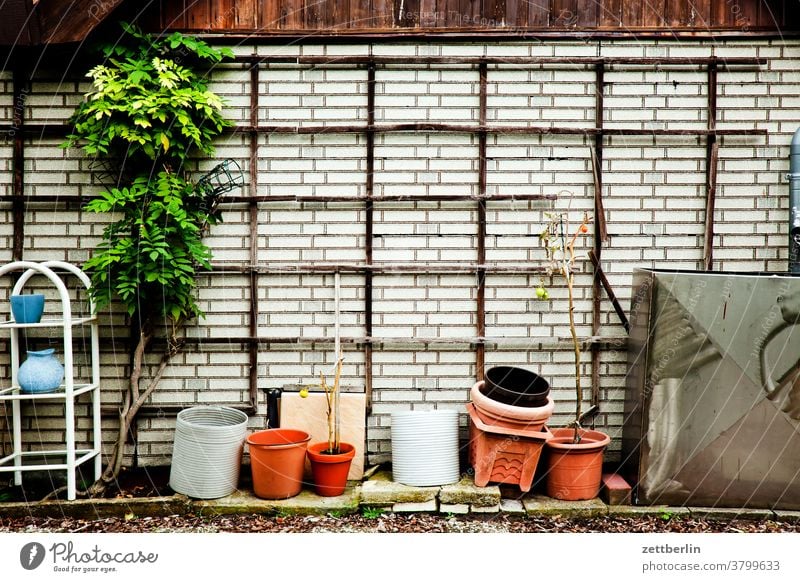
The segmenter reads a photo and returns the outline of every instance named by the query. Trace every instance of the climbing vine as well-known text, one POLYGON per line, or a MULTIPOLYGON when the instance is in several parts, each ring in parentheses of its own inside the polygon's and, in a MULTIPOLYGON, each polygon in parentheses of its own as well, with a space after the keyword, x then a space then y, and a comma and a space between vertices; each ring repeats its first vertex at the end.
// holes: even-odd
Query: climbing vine
POLYGON ((101 309, 115 300, 121 302, 131 319, 135 344, 129 385, 120 408, 120 425, 116 445, 101 479, 89 488, 88 494, 101 495, 118 477, 122 467, 124 446, 140 408, 158 384, 169 361, 180 348, 178 332, 186 320, 203 315, 195 299, 197 269, 210 267, 211 251, 201 240, 206 228, 220 220, 216 207, 186 174, 186 162, 195 155, 211 156, 214 152, 213 141, 230 124, 222 115, 223 100, 209 89, 204 70, 232 54, 228 49, 216 50, 200 40, 177 33, 157 38, 125 23, 119 41, 102 47, 102 62, 87 72, 93 86, 71 117, 72 130, 63 146, 83 148, 108 188, 84 207, 88 212, 109 214, 115 219, 104 229, 102 241, 83 266, 92 280, 92 297, 101 309), (145 381, 141 378, 144 359, 159 324, 166 323, 168 346, 153 377, 145 381))

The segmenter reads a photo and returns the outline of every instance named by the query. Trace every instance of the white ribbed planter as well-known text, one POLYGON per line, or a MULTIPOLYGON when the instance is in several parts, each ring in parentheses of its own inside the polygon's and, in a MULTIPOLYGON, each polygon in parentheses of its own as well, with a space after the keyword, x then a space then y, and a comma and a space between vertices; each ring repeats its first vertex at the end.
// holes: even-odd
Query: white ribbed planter
POLYGON ((392 413, 391 418, 392 462, 393 480, 406 485, 417 486, 434 486, 454 483, 460 480, 458 426, 458 413, 454 409, 453 410, 407 411, 392 413))
POLYGON ((175 491, 194 498, 205 499, 213 499, 230 495, 237 488, 248 418, 245 413, 228 407, 214 406, 192 407, 182 411, 177 416, 169 485, 175 491))

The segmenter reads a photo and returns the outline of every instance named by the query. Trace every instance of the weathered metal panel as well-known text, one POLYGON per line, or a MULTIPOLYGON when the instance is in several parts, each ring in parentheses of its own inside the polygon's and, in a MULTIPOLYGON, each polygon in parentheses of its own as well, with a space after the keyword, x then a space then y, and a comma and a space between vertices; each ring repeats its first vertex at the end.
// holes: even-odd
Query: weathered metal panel
POLYGON ((800 370, 800 277, 786 274, 636 271, 631 316, 631 331, 623 445, 626 473, 636 485, 635 500, 641 504, 654 504, 800 509, 800 370))

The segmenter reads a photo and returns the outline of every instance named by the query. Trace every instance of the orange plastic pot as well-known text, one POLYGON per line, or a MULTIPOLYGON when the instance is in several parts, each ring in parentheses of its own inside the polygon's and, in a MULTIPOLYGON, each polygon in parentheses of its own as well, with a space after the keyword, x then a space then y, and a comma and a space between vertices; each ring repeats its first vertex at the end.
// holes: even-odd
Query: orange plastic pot
POLYGON ((552 429, 553 437, 545 444, 548 454, 546 491, 548 496, 558 499, 572 501, 593 499, 598 496, 602 475, 602 464, 605 449, 610 442, 610 437, 602 432, 593 430, 580 430, 581 440, 578 444, 573 443, 574 429, 569 428, 552 429))
POLYGON ((309 444, 307 452, 310 461, 316 493, 321 496, 330 497, 342 495, 346 487, 347 479, 351 463, 355 455, 355 447, 348 443, 340 443, 340 452, 336 454, 328 454, 324 452, 328 447, 328 442, 309 444))
POLYGON ((252 433, 247 439, 250 452, 251 468, 254 492, 257 497, 267 499, 285 499, 298 495, 302 489, 305 458, 310 435, 303 431, 293 429, 277 428, 252 433))

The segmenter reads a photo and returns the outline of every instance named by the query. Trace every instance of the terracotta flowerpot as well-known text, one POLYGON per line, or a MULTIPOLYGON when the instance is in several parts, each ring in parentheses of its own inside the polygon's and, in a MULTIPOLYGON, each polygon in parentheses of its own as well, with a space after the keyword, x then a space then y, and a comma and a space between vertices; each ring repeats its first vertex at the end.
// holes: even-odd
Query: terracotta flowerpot
POLYGON ((522 407, 505 404, 492 399, 484 394, 485 382, 478 382, 471 388, 471 400, 475 406, 478 417, 486 424, 515 430, 525 430, 533 432, 539 432, 552 415, 554 410, 554 401, 548 396, 546 405, 539 407, 522 407))
POLYGON ((570 428, 552 429, 553 438, 547 441, 547 495, 556 499, 572 501, 594 499, 598 494, 602 476, 602 467, 604 450, 610 442, 610 437, 599 431, 582 429, 580 433, 582 438, 579 444, 573 444, 574 429, 570 428))
POLYGON ((530 491, 535 472, 546 441, 553 436, 545 425, 536 430, 516 430, 485 423, 479 416, 475 406, 469 402, 466 407, 470 417, 470 428, 469 459, 475 472, 474 481, 477 486, 485 487, 489 482, 516 485, 524 492, 530 491))
POLYGON ((254 491, 257 497, 268 499, 287 499, 300 493, 303 482, 303 473, 307 446, 311 436, 304 431, 282 428, 276 428, 255 432, 246 439, 249 446, 254 491))
POLYGON ((331 497, 342 495, 345 489, 350 465, 355 455, 355 447, 348 443, 340 443, 340 452, 336 454, 328 454, 324 452, 328 446, 328 442, 309 444, 307 453, 310 461, 316 493, 321 496, 331 497))

